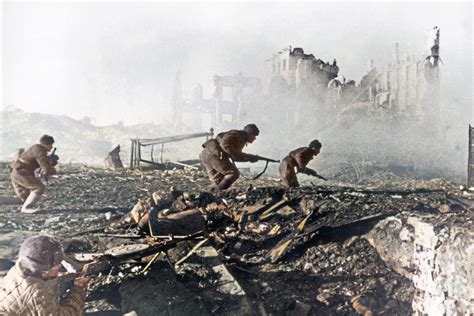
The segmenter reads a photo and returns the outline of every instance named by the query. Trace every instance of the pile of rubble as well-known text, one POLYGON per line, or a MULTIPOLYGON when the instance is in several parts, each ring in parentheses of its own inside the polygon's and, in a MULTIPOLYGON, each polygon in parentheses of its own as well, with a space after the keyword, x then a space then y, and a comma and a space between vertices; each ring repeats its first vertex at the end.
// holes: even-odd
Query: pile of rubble
MULTIPOLYGON (((456 186, 442 180, 426 181, 395 181, 367 183, 363 186, 332 182, 287 190, 279 187, 272 177, 263 177, 256 181, 240 179, 235 188, 224 192, 210 192, 206 175, 198 170, 139 171, 123 170, 114 171, 80 166, 68 166, 63 168, 60 178, 48 182, 48 195, 40 206, 46 210, 33 216, 17 213, 18 206, 3 205, 0 212, 0 262, 5 270, 14 259, 16 246, 27 236, 41 232, 61 237, 67 253, 80 267, 87 259, 79 260, 93 254, 112 254, 119 257, 128 252, 144 254, 143 249, 166 243, 175 238, 143 235, 134 225, 113 225, 129 217, 129 212, 138 207, 153 208, 149 202, 156 191, 168 201, 167 207, 176 212, 198 210, 207 221, 207 230, 198 237, 186 238, 170 246, 141 256, 132 256, 99 275, 90 286, 87 307, 88 312, 102 310, 127 312, 134 311, 138 314, 219 314, 228 313, 251 314, 291 314, 306 315, 323 313, 372 314, 409 314, 414 310, 429 312, 426 304, 435 302, 447 312, 468 310, 472 293, 460 293, 460 288, 472 281, 472 215, 472 207, 456 186), (452 253, 457 241, 456 267, 460 276, 446 286, 448 266, 436 260, 452 253), (426 276, 431 272, 430 268, 436 268, 438 272, 427 286, 426 276), (438 249, 444 250, 444 256, 437 253, 438 249)), ((12 194, 5 172, 0 180, 0 195, 12 194)))

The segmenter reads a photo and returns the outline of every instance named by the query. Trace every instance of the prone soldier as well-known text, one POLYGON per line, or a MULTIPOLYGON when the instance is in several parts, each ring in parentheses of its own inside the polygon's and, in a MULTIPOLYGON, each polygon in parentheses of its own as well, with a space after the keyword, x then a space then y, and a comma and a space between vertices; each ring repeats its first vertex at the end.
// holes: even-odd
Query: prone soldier
POLYGON ((34 206, 41 196, 45 191, 45 186, 35 175, 35 170, 41 167, 43 173, 47 176, 55 174, 56 170, 54 166, 57 162, 57 157, 55 154, 52 160, 47 154, 52 149, 54 141, 54 137, 47 135, 43 135, 40 139, 40 143, 32 146, 16 157, 11 166, 11 181, 16 194, 23 202, 21 212, 26 213, 34 213, 38 211, 34 206))
POLYGON ((249 143, 253 143, 259 134, 259 128, 254 124, 248 124, 241 130, 232 130, 218 134, 216 138, 207 141, 201 146, 204 148, 200 155, 200 158, 207 171, 210 180, 217 190, 224 190, 230 187, 239 177, 240 173, 234 162, 255 162, 259 160, 258 156, 249 154, 242 152, 243 148, 249 143))
POLYGON ((302 147, 292 151, 284 158, 280 164, 279 169, 281 179, 284 186, 288 188, 291 187, 298 187, 299 185, 297 177, 297 173, 305 173, 305 174, 318 177, 323 178, 317 174, 315 170, 305 167, 313 158, 319 154, 322 146, 318 140, 314 140, 310 142, 309 147, 302 147))

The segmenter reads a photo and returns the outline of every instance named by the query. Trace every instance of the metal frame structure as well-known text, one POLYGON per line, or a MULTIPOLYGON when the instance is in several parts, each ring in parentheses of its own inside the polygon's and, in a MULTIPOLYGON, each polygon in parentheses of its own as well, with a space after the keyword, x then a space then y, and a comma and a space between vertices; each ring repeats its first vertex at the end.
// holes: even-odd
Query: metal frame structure
POLYGON ((214 131, 212 127, 209 132, 197 133, 164 137, 149 139, 138 139, 140 138, 131 139, 131 147, 130 168, 139 168, 141 162, 157 165, 163 165, 163 154, 164 144, 167 143, 182 141, 184 140, 202 137, 206 137, 206 141, 214 136, 214 131), (142 147, 148 147, 151 146, 151 154, 150 160, 143 159, 141 152, 142 147), (159 162, 155 161, 154 156, 153 157, 155 146, 160 146, 160 158, 159 162))
POLYGON ((469 188, 474 186, 474 126, 473 128, 470 124, 469 126, 468 137, 469 138, 468 157, 468 168, 467 173, 468 171, 467 182, 468 188, 469 188))

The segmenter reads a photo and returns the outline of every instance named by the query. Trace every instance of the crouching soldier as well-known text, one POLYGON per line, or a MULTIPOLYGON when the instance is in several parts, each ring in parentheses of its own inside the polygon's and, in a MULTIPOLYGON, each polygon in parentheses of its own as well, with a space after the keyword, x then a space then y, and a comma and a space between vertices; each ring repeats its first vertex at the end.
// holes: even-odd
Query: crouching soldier
POLYGON ((297 173, 304 173, 308 175, 316 176, 317 175, 316 171, 306 167, 306 166, 313 158, 319 154, 322 146, 318 140, 314 140, 310 142, 309 147, 302 147, 292 151, 284 158, 280 164, 279 169, 281 179, 284 186, 288 188, 291 187, 298 187, 299 185, 297 177, 297 173))
POLYGON ((240 174, 234 162, 254 162, 258 161, 258 157, 253 155, 242 152, 243 148, 249 143, 253 142, 259 134, 259 130, 255 124, 248 124, 241 130, 233 130, 221 133, 217 135, 216 139, 211 139, 202 145, 204 149, 200 154, 200 158, 207 171, 210 180, 217 190, 224 190, 228 188, 239 178, 240 174))
POLYGON ((21 212, 26 213, 34 213, 38 211, 34 206, 41 196, 45 191, 45 186, 35 175, 35 170, 41 167, 43 173, 47 176, 52 175, 56 173, 54 166, 52 166, 47 154, 52 149, 54 141, 53 136, 45 135, 40 138, 40 144, 35 144, 19 155, 13 162, 11 168, 11 181, 16 194, 23 202, 21 212))
POLYGON ((74 287, 66 299, 61 303, 57 303, 56 298, 44 281, 57 278, 61 267, 61 263, 64 257, 62 247, 58 241, 46 236, 35 236, 29 238, 24 241, 20 249, 18 259, 15 265, 0 282, 0 315, 16 315, 20 316, 31 315, 51 316, 82 315, 83 313, 85 297, 85 287, 88 283, 90 279, 81 277, 74 280, 74 287))

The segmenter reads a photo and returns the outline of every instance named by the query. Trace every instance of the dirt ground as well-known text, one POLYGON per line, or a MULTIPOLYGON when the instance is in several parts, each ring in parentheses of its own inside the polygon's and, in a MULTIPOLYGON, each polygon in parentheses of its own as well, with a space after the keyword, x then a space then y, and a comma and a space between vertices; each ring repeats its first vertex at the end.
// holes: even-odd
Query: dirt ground
MULTIPOLYGON (((89 286, 86 311, 92 315, 112 315, 134 311, 139 315, 194 314, 198 315, 253 314, 263 315, 274 314, 303 315, 363 314, 369 311, 374 314, 401 315, 410 314, 414 289, 411 281, 393 271, 362 236, 381 218, 403 212, 437 214, 440 206, 446 203, 446 193, 458 190, 456 185, 441 180, 423 181, 395 177, 386 181, 366 181, 361 185, 333 181, 316 183, 285 191, 272 175, 253 181, 241 178, 233 189, 218 194, 210 191, 208 179, 202 171, 188 170, 154 171, 123 170, 115 171, 78 165, 62 166, 59 178, 47 181, 47 195, 38 206, 44 211, 33 215, 19 213, 20 205, 0 205, 0 270, 7 271, 15 259, 16 251, 22 240, 30 235, 39 233, 53 235, 62 241, 69 256, 82 252, 99 252, 124 243, 139 243, 135 240, 103 236, 107 225, 130 211, 139 198, 145 198, 155 191, 179 190, 190 193, 190 200, 195 199, 209 222, 209 235, 205 246, 215 249, 219 255, 216 260, 228 270, 242 290, 238 296, 221 289, 223 276, 216 272, 209 260, 200 256, 198 251, 180 266, 174 266, 198 241, 183 242, 158 258, 145 273, 141 272, 148 261, 127 263, 95 278, 89 286), (288 245, 280 255, 275 255, 274 250, 283 244, 288 245), (269 207, 280 202, 280 207, 268 213, 269 207), (204 194, 211 197, 207 200, 198 198, 204 194)), ((8 172, 5 168, 0 175, 0 196, 12 196, 13 192, 9 181, 8 172)))

